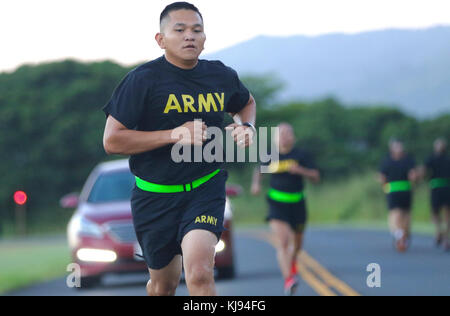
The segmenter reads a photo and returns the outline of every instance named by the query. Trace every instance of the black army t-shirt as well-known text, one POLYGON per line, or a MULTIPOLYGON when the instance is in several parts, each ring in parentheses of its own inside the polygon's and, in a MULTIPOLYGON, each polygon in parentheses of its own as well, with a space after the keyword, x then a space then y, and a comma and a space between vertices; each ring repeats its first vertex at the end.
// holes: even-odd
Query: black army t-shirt
POLYGON ((432 179, 439 178, 449 178, 450 180, 450 158, 449 156, 445 154, 440 154, 442 155, 433 155, 427 159, 426 163, 426 167, 430 170, 432 179))
POLYGON ((316 166, 308 153, 298 148, 293 148, 288 154, 279 154, 279 160, 263 164, 264 165, 268 165, 268 170, 271 174, 270 187, 277 190, 285 192, 298 192, 303 191, 304 187, 303 176, 290 174, 289 170, 294 163, 309 169, 316 169, 316 166))
MULTIPOLYGON (((149 131, 170 130, 178 127, 189 121, 200 119, 209 127, 223 128, 224 113, 238 113, 248 102, 250 96, 249 92, 241 82, 236 72, 218 61, 199 60, 198 64, 192 69, 186 70, 177 67, 169 63, 164 56, 142 65, 128 73, 115 90, 110 100, 103 109, 106 115, 110 115, 120 122, 129 129, 141 131, 149 131)), ((133 174, 149 182, 168 185, 177 184, 185 184, 212 172, 220 167, 222 163, 217 161, 211 162, 192 162, 175 162, 171 156, 172 144, 158 149, 140 154, 130 156, 130 168, 133 174)), ((192 158, 195 146, 191 146, 192 158)), ((213 140, 209 139, 204 146, 213 140)))
POLYGON ((409 172, 416 167, 415 161, 412 157, 406 156, 399 160, 394 160, 389 156, 383 160, 379 170, 382 174, 386 176, 387 182, 402 181, 409 181, 409 172))

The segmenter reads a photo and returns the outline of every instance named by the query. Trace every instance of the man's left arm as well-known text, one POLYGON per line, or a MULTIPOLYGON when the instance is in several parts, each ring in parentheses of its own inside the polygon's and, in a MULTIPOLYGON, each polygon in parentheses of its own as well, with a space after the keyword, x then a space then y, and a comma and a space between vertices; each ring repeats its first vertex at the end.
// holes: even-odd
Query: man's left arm
POLYGON ((289 170, 290 173, 293 174, 303 176, 305 177, 314 183, 319 183, 321 179, 319 170, 318 169, 308 168, 302 166, 298 164, 293 164, 289 170))
POLYGON ((414 185, 418 184, 420 176, 419 178, 420 171, 419 173, 417 166, 416 168, 416 165, 415 160, 412 160, 411 158, 410 164, 410 168, 408 174, 408 180, 414 184, 414 185))
POLYGON ((249 100, 239 113, 228 113, 232 116, 235 123, 229 125, 224 129, 232 131, 231 134, 238 146, 243 147, 248 147, 252 145, 253 141, 253 137, 255 136, 256 130, 253 129, 255 125, 256 119, 256 102, 253 96, 250 94, 249 100), (250 126, 244 125, 245 123, 249 123, 250 126))
POLYGON ((300 152, 294 161, 296 162, 292 164, 289 169, 289 173, 296 175, 302 176, 314 183, 319 183, 321 179, 321 175, 319 170, 311 157, 308 153, 304 152, 300 152))

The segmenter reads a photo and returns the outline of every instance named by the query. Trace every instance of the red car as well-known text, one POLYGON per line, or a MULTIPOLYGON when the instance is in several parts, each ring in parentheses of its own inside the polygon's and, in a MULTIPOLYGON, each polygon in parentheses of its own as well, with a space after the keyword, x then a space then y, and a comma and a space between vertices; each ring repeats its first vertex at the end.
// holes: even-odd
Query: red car
MULTIPOLYGON (((131 193, 135 180, 129 169, 128 160, 119 160, 99 164, 92 172, 88 178, 80 195, 74 194, 67 195, 61 199, 61 206, 67 208, 77 208, 68 225, 68 240, 73 262, 78 264, 81 268, 81 288, 87 288, 98 285, 101 281, 102 276, 108 273, 121 273, 147 271, 146 263, 137 254, 141 253, 136 237, 133 225, 130 201, 131 193)), ((236 187, 227 187, 227 196, 224 225, 227 229, 216 247, 216 272, 218 278, 233 278, 235 270, 234 266, 232 232, 232 211, 228 197, 237 195, 240 189, 236 187)))

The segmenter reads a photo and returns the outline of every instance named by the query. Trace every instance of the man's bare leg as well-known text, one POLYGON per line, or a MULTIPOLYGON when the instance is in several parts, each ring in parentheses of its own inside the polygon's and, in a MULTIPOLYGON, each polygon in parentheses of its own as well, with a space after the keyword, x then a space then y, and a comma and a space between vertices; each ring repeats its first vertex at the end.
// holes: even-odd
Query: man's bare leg
POLYGON ((187 286, 191 296, 215 296, 216 292, 214 278, 215 248, 218 241, 216 235, 211 232, 204 230, 192 230, 185 235, 181 245, 183 253, 183 261, 187 286))
POLYGON ((392 235, 395 236, 396 232, 401 229, 400 218, 401 211, 398 209, 394 209, 389 211, 388 220, 389 229, 392 235))
POLYGON ((294 246, 293 257, 291 263, 291 272, 292 274, 296 274, 298 273, 297 266, 297 262, 299 255, 300 255, 303 248, 304 235, 303 231, 301 232, 296 232, 294 236, 294 246))
POLYGON ((297 232, 296 234, 295 232, 294 245, 294 255, 293 259, 296 260, 298 256, 301 252, 303 247, 303 242, 304 236, 303 232, 297 232))
POLYGON ((401 222, 402 228, 405 233, 406 237, 410 238, 409 237, 411 233, 411 214, 410 210, 405 210, 401 212, 401 222))
POLYGON ((408 242, 410 234, 410 228, 411 218, 410 213, 406 211, 401 209, 392 209, 389 214, 389 227, 392 234, 395 240, 395 245, 398 251, 403 252, 407 250, 408 246, 408 242))
POLYGON ((285 280, 291 275, 290 271, 293 258, 294 254, 294 245, 293 247, 294 234, 288 224, 282 221, 274 219, 270 221, 270 226, 275 238, 277 253, 277 257, 280 269, 285 280))
POLYGON ((435 236, 436 244, 438 247, 443 240, 443 233, 441 225, 441 219, 440 212, 436 212, 436 210, 433 210, 431 218, 432 218, 432 221, 435 227, 435 236))
POLYGON ((148 281, 146 289, 149 296, 174 296, 178 285, 180 281, 182 269, 182 259, 180 255, 176 255, 173 259, 169 264, 169 265, 159 270, 155 270, 149 269, 151 279, 148 281))
POLYGON ((445 232, 444 235, 444 244, 445 250, 449 251, 450 249, 450 207, 445 207, 444 210, 444 215, 446 226, 445 232))

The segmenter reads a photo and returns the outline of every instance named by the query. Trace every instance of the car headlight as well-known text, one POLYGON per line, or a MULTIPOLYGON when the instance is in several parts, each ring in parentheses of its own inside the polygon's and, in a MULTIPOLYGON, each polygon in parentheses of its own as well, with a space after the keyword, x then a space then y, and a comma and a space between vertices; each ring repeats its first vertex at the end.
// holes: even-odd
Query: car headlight
POLYGON ((78 244, 79 236, 86 236, 98 238, 100 239, 103 238, 103 232, 100 226, 92 222, 81 216, 74 216, 70 222, 68 228, 68 238, 70 247, 74 248, 78 244))
POLYGON ((224 216, 225 220, 232 220, 232 206, 230 201, 227 197, 226 199, 225 208, 224 216))
POLYGON ((77 258, 82 261, 89 262, 96 262, 109 263, 113 262, 117 260, 117 254, 113 251, 109 250, 95 249, 90 249, 82 248, 84 249, 79 249, 77 252, 77 258))
POLYGON ((216 254, 217 253, 222 252, 225 248, 226 246, 224 241, 222 240, 220 240, 215 247, 216 254))

